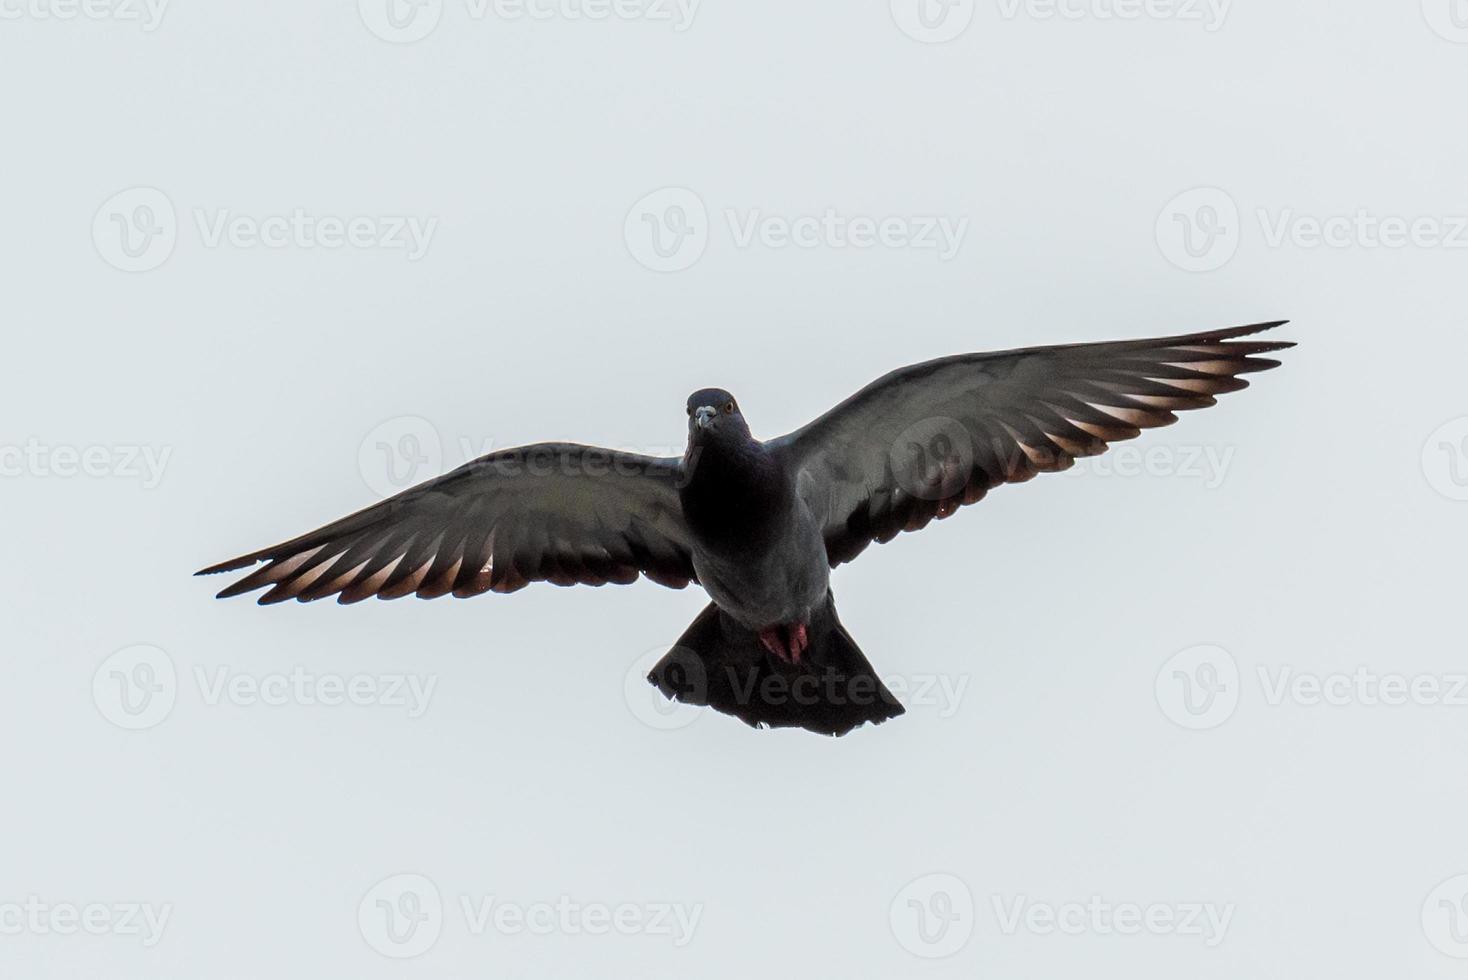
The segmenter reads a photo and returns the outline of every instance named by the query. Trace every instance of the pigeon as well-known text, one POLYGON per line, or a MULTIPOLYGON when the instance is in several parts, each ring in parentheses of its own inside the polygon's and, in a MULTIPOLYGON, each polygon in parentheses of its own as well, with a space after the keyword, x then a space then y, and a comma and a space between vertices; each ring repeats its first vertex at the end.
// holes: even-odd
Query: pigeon
POLYGON ((687 441, 683 457, 660 458, 570 443, 545 443, 498 451, 297 538, 203 569, 200 576, 252 569, 218 594, 221 599, 265 589, 259 603, 441 597, 513 592, 537 581, 562 586, 650 581, 673 589, 701 585, 712 600, 647 677, 670 700, 712 708, 756 728, 795 728, 835 737, 905 712, 838 618, 829 575, 870 547, 951 516, 1002 484, 1024 482, 1178 419, 1175 413, 1214 405, 1216 396, 1248 387, 1241 375, 1278 367, 1267 355, 1295 345, 1256 337, 1287 320, 1155 339, 1049 346, 944 357, 892 371, 795 432, 763 442, 754 436, 738 399, 724 388, 701 388, 686 399, 687 441))

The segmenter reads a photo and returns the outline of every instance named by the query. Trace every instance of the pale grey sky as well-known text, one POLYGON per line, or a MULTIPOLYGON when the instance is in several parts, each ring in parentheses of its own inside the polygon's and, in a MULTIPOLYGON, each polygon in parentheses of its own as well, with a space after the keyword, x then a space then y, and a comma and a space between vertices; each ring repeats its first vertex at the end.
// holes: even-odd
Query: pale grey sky
POLYGON ((1376 4, 1081 0, 815 2, 265 0, 246 6, 120 1, 0 0, 4 321, 9 353, 0 436, 7 682, 0 689, 7 801, 0 823, 0 973, 8 977, 844 976, 1453 978, 1468 952, 1468 844, 1461 831, 1468 710, 1459 610, 1468 453, 1463 286, 1468 253, 1467 11, 1455 0, 1376 4), (676 638, 706 601, 698 590, 531 588, 512 597, 268 608, 217 601, 192 569, 297 534, 489 449, 552 438, 678 453, 688 391, 727 386, 761 436, 791 430, 890 368, 950 352, 1175 333, 1285 317, 1298 347, 1251 389, 1066 475, 1002 489, 954 519, 870 552, 833 578, 844 620, 909 714, 836 741, 660 707, 635 672, 676 638))

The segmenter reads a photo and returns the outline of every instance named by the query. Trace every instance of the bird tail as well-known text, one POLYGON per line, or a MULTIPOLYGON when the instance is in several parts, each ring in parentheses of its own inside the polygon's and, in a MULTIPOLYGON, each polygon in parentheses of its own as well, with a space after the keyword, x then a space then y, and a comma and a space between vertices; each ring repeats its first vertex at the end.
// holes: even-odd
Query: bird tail
POLYGON ((840 736, 865 723, 879 724, 906 711, 884 685, 836 615, 833 596, 828 592, 824 605, 815 614, 808 628, 809 646, 796 666, 779 661, 762 646, 756 633, 740 625, 711 603, 649 674, 648 680, 670 699, 689 704, 706 706, 737 718, 754 727, 798 727, 819 734, 840 736))

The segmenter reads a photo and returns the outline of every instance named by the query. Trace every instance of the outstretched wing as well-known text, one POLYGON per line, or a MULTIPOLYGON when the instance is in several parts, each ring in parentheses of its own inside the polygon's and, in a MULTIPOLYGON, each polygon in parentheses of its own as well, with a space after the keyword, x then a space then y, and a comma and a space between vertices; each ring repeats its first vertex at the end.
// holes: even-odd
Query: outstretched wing
POLYGON ((260 600, 263 605, 293 599, 309 601, 339 594, 340 603, 356 602, 373 595, 388 599, 414 594, 424 598, 515 591, 536 580, 559 585, 629 583, 642 576, 676 589, 695 579, 678 491, 681 468, 678 459, 655 458, 569 444, 542 444, 491 454, 426 483, 293 540, 205 569, 201 575, 242 569, 262 561, 268 563, 219 593, 222 599, 270 586, 260 600))
POLYGON ((1041 472, 1067 469, 1077 458, 1103 453, 1110 443, 1136 437, 1141 430, 1176 422, 1175 412, 1213 406, 1216 395, 1248 387, 1239 375, 1274 368, 1280 362, 1257 355, 1289 348, 1293 343, 1236 340, 1283 324, 1279 322, 1151 340, 1057 346, 947 357, 900 369, 874 382, 805 427, 771 444, 796 471, 802 495, 823 525, 828 558, 833 566, 853 559, 873 541, 884 543, 903 531, 913 531, 981 499, 994 485, 1026 481, 1041 472))

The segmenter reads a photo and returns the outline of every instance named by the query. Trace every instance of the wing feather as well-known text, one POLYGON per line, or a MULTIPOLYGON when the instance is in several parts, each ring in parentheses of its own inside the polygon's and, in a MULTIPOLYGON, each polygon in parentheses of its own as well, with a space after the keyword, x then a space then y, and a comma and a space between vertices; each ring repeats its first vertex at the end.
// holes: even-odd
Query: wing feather
POLYGON ((917 530, 983 498, 991 488, 1071 467, 1076 459, 1104 452, 1111 443, 1138 437, 1143 430, 1173 424, 1181 412, 1210 407, 1218 396, 1248 387, 1242 375, 1272 369, 1281 362, 1263 355, 1291 348, 1293 343, 1246 338, 1284 324, 1277 322, 1157 339, 1046 347, 949 357, 904 368, 879 379, 809 425, 770 444, 797 473, 797 485, 822 525, 831 565, 851 560, 873 542, 884 543, 903 531, 917 530))
POLYGON ((311 601, 335 595, 344 604, 370 598, 473 596, 489 591, 511 592, 539 580, 561 585, 629 583, 643 577, 676 589, 694 582, 690 541, 677 491, 680 462, 569 444, 542 444, 488 455, 439 478, 294 539, 205 569, 199 575, 236 571, 260 565, 218 594, 225 597, 266 589, 259 602, 311 601))

